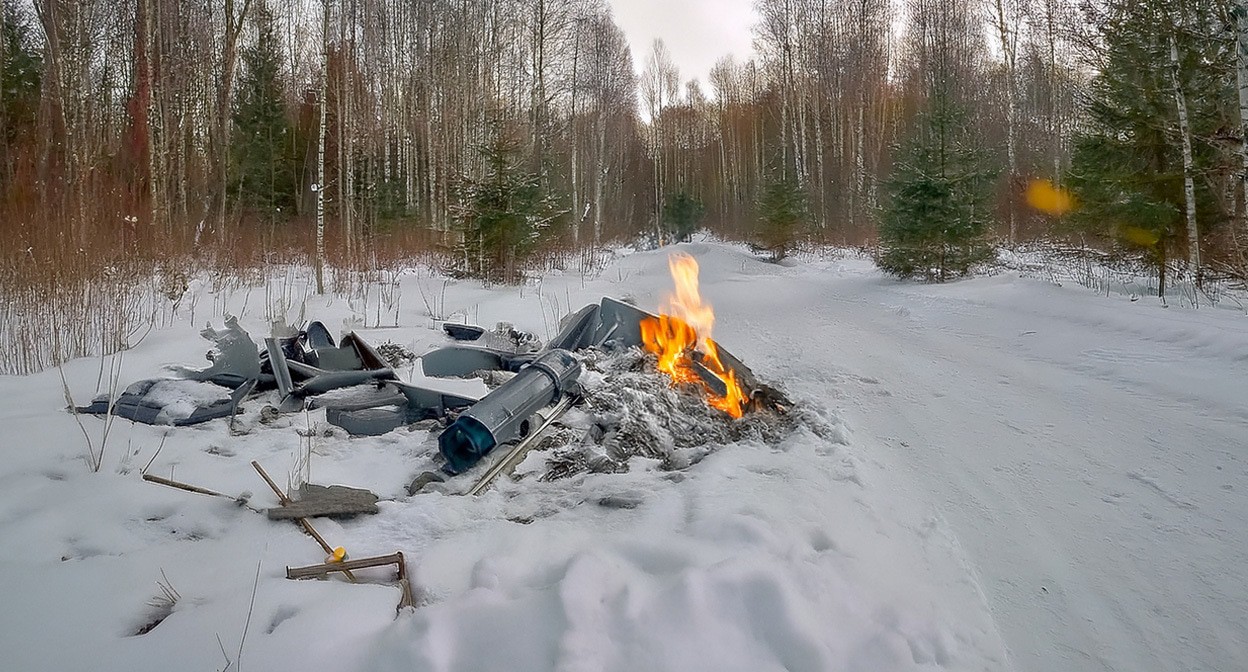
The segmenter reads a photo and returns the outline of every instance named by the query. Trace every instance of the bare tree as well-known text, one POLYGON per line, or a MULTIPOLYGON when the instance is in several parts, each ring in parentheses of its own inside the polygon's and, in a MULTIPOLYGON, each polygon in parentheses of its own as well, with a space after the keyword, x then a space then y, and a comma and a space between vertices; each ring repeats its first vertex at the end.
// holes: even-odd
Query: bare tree
MULTIPOLYGON (((1025 9, 1020 0, 987 0, 989 16, 997 37, 1004 67, 1004 103, 1006 115, 1007 187, 1011 192, 1017 187, 1019 180, 1017 149, 1017 119, 1018 115, 1017 96, 1017 58, 1019 37, 1025 18, 1025 9)), ((1012 244, 1018 240, 1018 225, 1014 199, 1010 197, 1008 210, 1009 230, 1009 240, 1012 244)))
POLYGON ((654 163, 653 177, 654 209, 654 219, 656 227, 660 223, 662 206, 665 193, 665 153, 667 142, 663 124, 663 114, 673 103, 679 90, 679 72, 662 40, 656 39, 646 57, 641 77, 641 96, 649 116, 650 142, 649 147, 654 163))

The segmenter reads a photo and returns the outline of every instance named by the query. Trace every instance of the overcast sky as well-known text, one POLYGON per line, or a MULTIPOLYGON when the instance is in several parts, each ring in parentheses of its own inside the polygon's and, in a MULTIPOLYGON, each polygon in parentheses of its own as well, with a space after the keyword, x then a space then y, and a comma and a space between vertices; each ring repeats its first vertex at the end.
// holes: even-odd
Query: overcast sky
POLYGON ((663 39, 679 70, 682 83, 696 76, 705 92, 710 95, 707 79, 708 73, 718 59, 730 53, 740 60, 748 59, 753 53, 751 30, 755 20, 752 0, 609 0, 617 23, 626 34, 633 54, 635 68, 640 72, 653 39, 663 39))

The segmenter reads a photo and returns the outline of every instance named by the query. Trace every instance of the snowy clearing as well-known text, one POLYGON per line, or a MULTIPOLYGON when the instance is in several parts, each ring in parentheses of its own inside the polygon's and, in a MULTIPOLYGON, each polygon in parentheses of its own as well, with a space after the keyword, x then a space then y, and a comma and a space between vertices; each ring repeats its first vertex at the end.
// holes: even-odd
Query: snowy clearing
MULTIPOLYGON (((331 665, 336 670, 1248 670, 1248 316, 1230 309, 1171 309, 1005 275, 933 287, 886 280, 862 259, 821 260, 778 267, 725 244, 681 245, 701 263, 703 295, 716 307, 716 339, 816 417, 827 431, 800 429, 779 448, 752 441, 724 446, 687 470, 663 472, 656 461, 636 456, 626 474, 583 474, 562 481, 505 481, 479 498, 404 491, 437 435, 402 429, 374 439, 327 430, 323 410, 258 423, 264 399, 249 400, 239 422, 250 433, 232 438, 223 419, 184 429, 115 422, 99 474, 89 473, 82 431, 67 412, 59 372, 0 378, 4 437, 0 479, 0 588, 8 600, 0 620, 0 645, 10 669, 296 669, 331 665), (252 507, 277 505, 248 462, 258 459, 283 486, 311 440, 310 481, 366 487, 381 495, 381 514, 340 522, 317 520, 319 532, 357 557, 404 551, 423 605, 394 617, 399 595, 388 569, 360 573, 376 584, 286 580, 284 567, 320 563, 325 554, 298 529, 229 502, 143 483, 141 469, 230 494, 252 492, 252 507), (167 579, 180 597, 169 611, 156 582, 167 579)), ((548 338, 560 316, 607 295, 654 309, 670 287, 665 250, 621 255, 596 279, 548 276, 538 287, 482 289, 478 283, 449 281, 437 309, 488 326, 502 320, 548 338)), ((121 358, 121 385, 162 374, 166 364, 202 365, 199 329, 233 312, 257 341, 269 331, 262 297, 302 295, 288 275, 278 287, 202 298, 194 322, 186 312, 121 358)), ((443 292, 441 281, 411 272, 399 280, 399 328, 359 329, 366 308, 331 296, 308 299, 305 316, 356 329, 373 344, 392 341, 420 353, 445 342, 420 297, 443 292)), ((102 362, 83 358, 63 367, 76 402, 94 397, 102 362)), ((103 421, 81 418, 97 447, 103 421)), ((302 307, 282 305, 292 323, 302 307)))

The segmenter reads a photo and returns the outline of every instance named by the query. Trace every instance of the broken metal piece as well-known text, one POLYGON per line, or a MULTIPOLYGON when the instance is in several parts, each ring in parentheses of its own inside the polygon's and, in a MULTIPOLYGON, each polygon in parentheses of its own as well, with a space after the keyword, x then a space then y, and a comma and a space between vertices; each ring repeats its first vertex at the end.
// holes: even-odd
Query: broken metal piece
POLYGON ((275 379, 279 393, 283 399, 287 398, 294 390, 290 369, 288 365, 285 350, 276 338, 266 338, 265 343, 268 361, 275 379))
POLYGON ((605 296, 601 302, 599 316, 600 325, 595 335, 593 344, 618 348, 639 347, 643 345, 640 325, 643 320, 655 316, 634 306, 605 296))
POLYGON ((431 377, 467 377, 477 371, 486 370, 510 370, 515 355, 502 351, 477 347, 459 346, 449 346, 431 351, 420 357, 422 369, 425 375, 431 377))
POLYGON ((342 428, 354 436, 378 436, 422 420, 445 417, 449 411, 466 408, 476 403, 476 399, 441 392, 397 381, 389 381, 388 385, 396 388, 398 393, 381 398, 375 403, 345 404, 335 401, 324 404, 327 410, 326 418, 329 423, 342 428))
MULTIPOLYGON (((313 347, 313 356, 309 356, 308 360, 315 360, 315 366, 320 369, 330 371, 343 371, 376 370, 389 368, 389 366, 374 348, 354 332, 345 335, 337 347, 313 347)), ((317 342, 324 343, 328 335, 317 334, 317 342)))
POLYGON ((432 415, 422 414, 428 417, 443 417, 447 410, 467 408, 480 400, 454 394, 446 393, 398 381, 390 383, 403 394, 412 408, 431 411, 435 411, 432 415))
POLYGON ((325 393, 334 390, 363 384, 376 381, 391 381, 397 378, 393 370, 388 368, 383 369, 348 371, 324 371, 313 376, 296 387, 293 394, 299 397, 307 397, 325 393))
POLYGON ((236 317, 226 316, 224 330, 216 330, 210 325, 201 331, 201 336, 214 343, 214 349, 207 355, 212 364, 208 368, 197 370, 179 366, 170 369, 187 379, 214 383, 234 389, 249 380, 258 380, 261 376, 260 363, 257 349, 249 334, 240 326, 236 317))
POLYGON ((289 397, 304 398, 326 393, 333 390, 377 382, 397 382, 397 376, 391 368, 383 368, 368 370, 326 370, 292 360, 279 361, 275 358, 274 363, 283 364, 291 371, 307 379, 293 387, 289 397))
MULTIPOLYGON (((732 371, 737 383, 747 395, 750 404, 754 409, 765 408, 774 411, 782 412, 792 407, 792 402, 780 391, 759 381, 753 371, 734 355, 717 343, 717 353, 721 363, 726 371, 732 371)), ((703 354, 695 352, 693 356, 694 369, 705 382, 714 394, 724 396, 726 389, 725 384, 702 363, 703 354)))
POLYGON ((330 424, 341 428, 352 436, 380 436, 406 425, 407 413, 406 409, 397 407, 380 407, 351 410, 334 408, 326 408, 326 421, 330 424))
POLYGON ((572 351, 595 345, 594 338, 598 331, 601 324, 600 317, 600 307, 596 304, 589 304, 577 312, 564 318, 561 329, 546 347, 550 349, 563 349, 572 351))
POLYGON ((323 323, 319 321, 314 321, 310 323, 305 331, 308 344, 313 350, 317 350, 336 347, 333 337, 323 323))
POLYGON ((299 489, 297 498, 277 508, 267 509, 267 515, 272 520, 281 520, 317 517, 344 518, 364 514, 376 514, 379 510, 377 506, 378 496, 367 490, 339 485, 327 486, 303 484, 299 489))
POLYGON ((485 332, 485 329, 479 326, 463 324, 443 323, 443 331, 454 340, 463 341, 474 341, 480 339, 485 332))
POLYGON ((499 444, 517 439, 529 433, 531 418, 536 411, 559 400, 570 391, 581 373, 580 362, 567 350, 552 350, 543 354, 519 372, 517 376, 500 386, 458 417, 439 437, 439 450, 447 461, 443 469, 452 474, 460 473, 470 468, 499 444))
POLYGON ((352 348, 365 370, 373 370, 390 369, 389 365, 374 348, 355 332, 351 332, 340 340, 340 348, 352 348))
POLYGON ((308 409, 324 408, 328 410, 351 411, 405 405, 409 399, 388 383, 381 386, 367 384, 347 388, 320 395, 309 400, 308 409))
POLYGON ((111 400, 107 394, 96 397, 89 406, 75 408, 75 412, 99 415, 111 415, 146 424, 157 425, 187 426, 233 415, 239 403, 254 387, 254 381, 246 381, 224 396, 209 402, 200 402, 184 414, 187 404, 192 403, 192 398, 177 398, 177 385, 212 385, 214 383, 165 378, 141 380, 132 384, 115 400, 111 400))

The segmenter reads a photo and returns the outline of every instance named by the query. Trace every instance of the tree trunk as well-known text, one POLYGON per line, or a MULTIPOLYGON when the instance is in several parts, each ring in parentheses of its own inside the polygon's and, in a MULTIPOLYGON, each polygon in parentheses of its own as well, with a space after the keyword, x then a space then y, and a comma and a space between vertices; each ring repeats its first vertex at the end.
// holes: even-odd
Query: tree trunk
POLYGON ((228 201, 228 169, 230 158, 232 138, 230 132, 231 108, 230 104, 238 57, 238 43, 251 0, 243 0, 241 9, 236 15, 234 9, 237 0, 225 0, 225 32, 221 76, 217 86, 215 125, 214 133, 217 147, 216 166, 219 194, 217 202, 219 219, 218 229, 220 240, 224 243, 226 217, 228 201))
MULTIPOLYGON (((1234 7, 1233 11, 1236 21, 1236 67, 1240 122, 1241 126, 1241 142, 1240 151, 1242 162, 1242 171, 1240 177, 1243 195, 1244 216, 1248 220, 1248 0, 1234 0, 1234 7)), ((1248 230, 1248 225, 1243 226, 1248 230)))
POLYGON ((329 0, 322 0, 323 8, 322 39, 322 58, 320 78, 319 122, 317 172, 316 211, 316 251, 315 274, 317 293, 324 294, 324 275, 325 253, 324 232, 325 226, 324 215, 326 125, 327 117, 326 113, 328 72, 329 61, 328 56, 329 12, 329 0))
POLYGON ((1008 183, 1010 196, 1008 208, 1009 228, 1009 242, 1013 244, 1017 241, 1017 221, 1013 193, 1018 181, 1016 138, 1016 72, 1015 68, 1016 56, 1016 37, 1011 38, 1005 7, 1005 0, 994 0, 995 21, 1006 70, 1005 93, 1006 114, 1008 183))
POLYGON ((1172 33, 1170 41, 1171 79, 1177 109, 1182 147, 1184 174, 1184 187, 1185 209, 1189 250, 1189 260, 1198 288, 1201 284, 1202 276, 1198 228, 1194 188, 1192 147, 1186 98, 1179 81, 1179 58, 1176 40, 1172 33))

